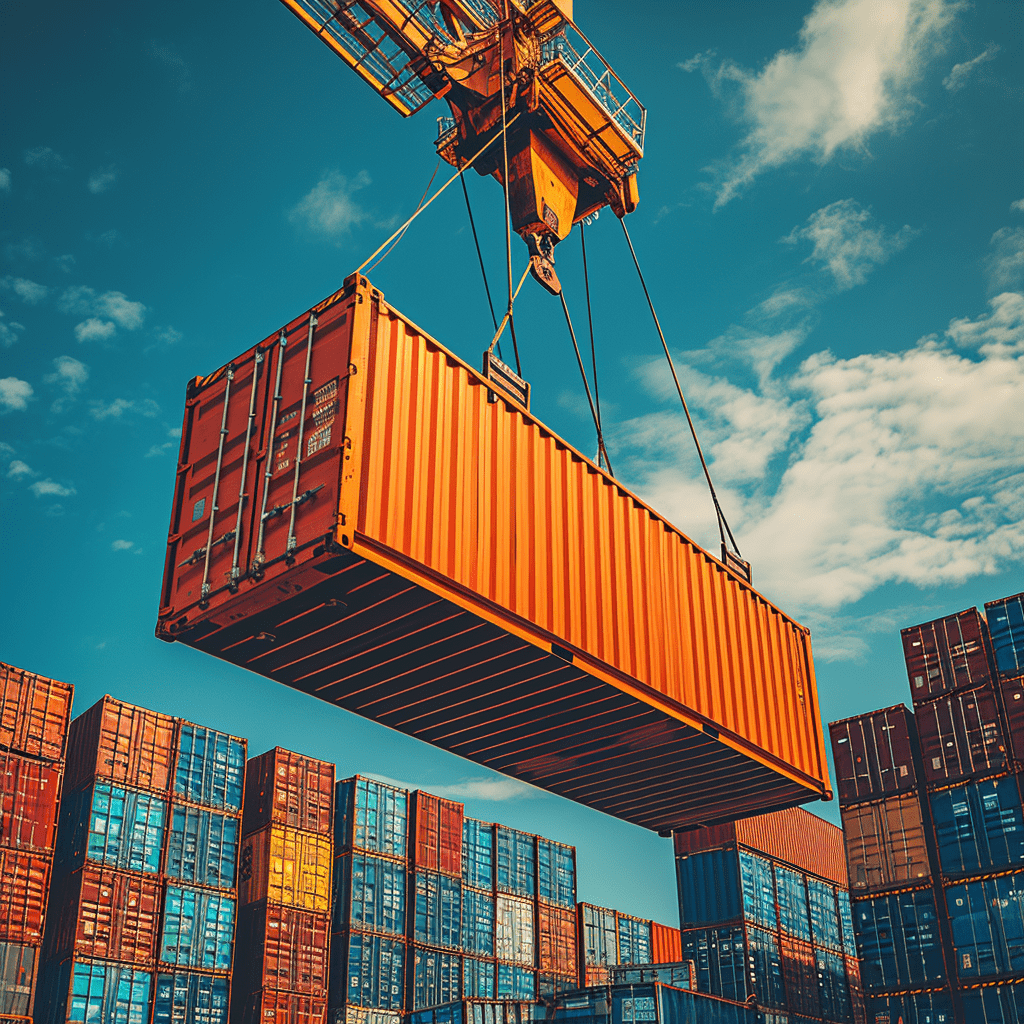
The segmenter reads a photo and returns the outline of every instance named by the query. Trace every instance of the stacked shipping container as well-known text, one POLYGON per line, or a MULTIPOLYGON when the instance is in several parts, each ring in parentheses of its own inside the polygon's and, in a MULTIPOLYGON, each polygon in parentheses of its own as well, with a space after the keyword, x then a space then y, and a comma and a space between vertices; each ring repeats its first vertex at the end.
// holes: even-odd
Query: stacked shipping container
POLYGON ((232 995, 232 1024, 323 1024, 326 1017, 331 881, 333 843, 334 765, 277 747, 247 762, 240 882, 240 904, 232 995))
POLYGON ((77 1019, 101 1024, 181 1024, 198 1019, 207 1024, 226 1024, 234 931, 245 742, 231 736, 105 697, 70 725, 68 782, 58 827, 55 888, 60 905, 48 921, 44 963, 46 1001, 36 1019, 49 1024, 77 1019))
POLYGON ((28 1022, 32 1017, 52 872, 55 835, 64 768, 65 747, 73 697, 72 686, 0 662, 0 1022, 28 1022))
POLYGON ((675 841, 682 935, 682 959, 695 961, 697 990, 740 1002, 753 997, 759 1007, 818 1020, 864 1024, 860 977, 852 926, 841 830, 804 810, 796 809, 676 834, 675 841))

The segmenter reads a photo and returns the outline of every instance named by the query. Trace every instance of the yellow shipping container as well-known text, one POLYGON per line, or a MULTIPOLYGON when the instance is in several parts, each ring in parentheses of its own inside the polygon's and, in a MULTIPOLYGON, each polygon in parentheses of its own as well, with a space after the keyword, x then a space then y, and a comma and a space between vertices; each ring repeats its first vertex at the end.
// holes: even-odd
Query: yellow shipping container
POLYGON ((277 825, 270 825, 245 838, 242 846, 239 879, 239 902, 242 906, 265 899, 271 902, 315 912, 330 912, 330 904, 333 845, 331 838, 277 825))

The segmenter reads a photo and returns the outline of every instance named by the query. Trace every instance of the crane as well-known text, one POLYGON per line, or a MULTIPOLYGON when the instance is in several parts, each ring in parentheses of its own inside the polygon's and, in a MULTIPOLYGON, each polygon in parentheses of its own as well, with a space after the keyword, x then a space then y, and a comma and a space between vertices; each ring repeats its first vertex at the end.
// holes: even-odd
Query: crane
POLYGON ((635 172, 643 153, 646 110, 572 21, 572 0, 282 0, 283 4, 403 116, 415 114, 437 97, 446 100, 451 115, 438 118, 437 154, 450 165, 493 176, 504 186, 507 222, 529 247, 531 273, 547 290, 559 295, 560 287, 554 268, 554 246, 567 237, 574 225, 608 205, 620 219, 634 210, 639 200, 635 172))

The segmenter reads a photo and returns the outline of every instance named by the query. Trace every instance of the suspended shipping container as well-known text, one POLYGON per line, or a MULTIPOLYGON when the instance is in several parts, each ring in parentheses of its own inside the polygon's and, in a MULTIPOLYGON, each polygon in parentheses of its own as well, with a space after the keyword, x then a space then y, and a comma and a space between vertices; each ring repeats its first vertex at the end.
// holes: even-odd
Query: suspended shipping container
POLYGON ((535 960, 535 911, 533 901, 509 895, 499 895, 496 900, 495 951, 497 959, 512 964, 533 967, 535 960))
POLYGON ((340 931, 350 927, 362 931, 404 936, 406 929, 406 868, 404 864, 384 858, 358 852, 334 859, 334 872, 333 931, 340 931))
POLYGON ((881 801, 858 804, 841 808, 845 838, 851 891, 858 894, 923 884, 930 879, 931 872, 919 797, 915 794, 893 796, 881 801))
POLYGON ((196 972, 158 973, 154 987, 152 1024, 227 1024, 229 1011, 229 983, 227 978, 196 972))
POLYGON ((332 861, 333 846, 329 839, 315 834, 272 824, 244 838, 242 844, 239 877, 239 900, 242 905, 268 898, 279 903, 312 911, 328 913, 330 908, 332 861))
POLYGON ((50 762, 42 762, 0 750, 0 846, 48 854, 53 852, 61 785, 61 768, 50 762))
MULTIPOLYGON (((433 872, 416 872, 410 884, 410 894, 414 899, 412 939, 417 943, 437 947, 459 948, 461 941, 462 919, 462 896, 461 881, 433 872)), ((502 904, 499 900, 499 915, 502 904)), ((499 921, 499 935, 501 926, 499 921)))
POLYGON ((355 849, 405 860, 407 852, 408 812, 408 792, 359 776, 337 782, 334 847, 336 854, 355 849))
POLYGON ((0 749, 50 761, 61 761, 64 757, 74 688, 69 684, 55 680, 0 662, 0 749))
POLYGON ((45 855, 18 850, 0 848, 0 942, 33 945, 41 944, 51 872, 51 858, 45 855))
POLYGON ((947 783, 970 777, 1006 771, 1010 766, 1009 754, 1003 732, 994 691, 990 686, 982 689, 958 693, 919 705, 915 709, 926 780, 930 783, 947 783))
POLYGON ((135 789, 143 789, 165 795, 170 787, 176 728, 172 717, 135 706, 106 695, 71 723, 68 742, 67 785, 69 790, 78 790, 100 780, 135 789))
POLYGON ((667 830, 830 797, 808 632, 521 408, 492 389, 485 378, 398 314, 363 277, 352 276, 344 288, 228 365, 188 386, 158 632, 518 778, 652 829, 667 830))
POLYGON ((462 861, 462 876, 464 884, 486 890, 493 890, 495 885, 494 856, 495 825, 464 817, 463 830, 462 861))
POLYGON ((985 604, 985 612, 993 648, 996 667, 999 672, 1010 676, 1024 675, 1024 593, 985 604))
POLYGON ((930 987, 946 982, 945 971, 933 890, 929 888, 856 900, 853 909, 861 959, 861 977, 866 992, 930 987))
POLYGON ((540 900, 576 910, 576 854, 575 847, 538 837, 536 842, 537 848, 537 893, 540 900))
POLYGON ((409 973, 407 1009, 416 1009, 448 1003, 461 998, 462 989, 461 972, 461 958, 459 954, 426 948, 413 944, 408 947, 408 969, 409 973))
POLYGON ((151 997, 153 989, 153 973, 125 965, 95 961, 68 961, 54 967, 51 981, 39 989, 35 1024, 62 1024, 66 1022, 86 1022, 90 1024, 150 1024, 151 997))
POLYGON ((329 936, 329 920, 325 915, 279 905, 265 899, 240 909, 236 937, 233 977, 234 999, 239 1004, 251 1002, 250 994, 272 989, 324 998, 327 991, 329 936))
MULTIPOLYGON (((464 886, 462 892, 461 935, 460 946, 464 952, 471 955, 489 958, 495 956, 495 922, 496 904, 494 895, 489 892, 477 891, 464 886)), ((573 925, 575 930, 575 910, 572 914, 573 925)))
POLYGON ((947 877, 986 874, 997 870, 1024 866, 1024 816, 1017 776, 1009 775, 934 792, 929 797, 936 836, 939 859, 943 875, 947 877))
POLYGON ((239 819, 234 816, 199 807, 176 805, 171 810, 170 827, 167 834, 167 848, 164 871, 168 878, 190 884, 232 890, 236 886, 239 855, 239 819))
POLYGON ((243 829, 247 835, 272 823, 329 836, 333 833, 335 766, 331 763, 276 747, 249 760, 246 766, 243 829))
POLYGON ((916 730, 913 714, 901 704, 866 714, 830 723, 829 727, 834 758, 838 799, 842 805, 916 791, 918 781, 915 765, 916 730))
POLYGON ((39 964, 38 948, 30 945, 0 942, 0 1019, 4 1016, 31 1019, 33 1008, 36 975, 39 964))
POLYGON ((1024 971, 1024 871, 992 878, 948 887, 945 892, 953 936, 958 977, 964 981, 1024 971))
POLYGON ((463 804, 443 799, 422 791, 414 791, 410 797, 412 817, 410 823, 410 831, 413 867, 417 870, 432 871, 456 878, 461 878, 462 870, 461 858, 463 834, 463 804))
POLYGON ((246 758, 246 741, 215 730, 181 721, 178 728, 176 764, 173 792, 176 798, 220 810, 237 813, 241 812, 246 758))
POLYGON ((992 678, 988 630, 984 619, 975 607, 965 611, 901 630, 904 653, 913 700, 915 704, 958 689, 973 689, 989 684, 992 678))
POLYGON ((227 971, 231 969, 235 922, 236 899, 223 894, 197 890, 181 886, 167 885, 163 911, 159 958, 161 964, 207 971, 227 971))

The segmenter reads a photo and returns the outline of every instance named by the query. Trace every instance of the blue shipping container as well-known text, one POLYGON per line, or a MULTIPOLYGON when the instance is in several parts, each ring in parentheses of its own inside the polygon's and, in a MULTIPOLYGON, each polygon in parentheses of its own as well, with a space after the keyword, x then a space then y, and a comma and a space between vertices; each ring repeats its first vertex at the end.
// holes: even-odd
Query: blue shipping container
POLYGON ((695 1021, 701 1024, 754 1024, 756 1017, 754 1008, 722 1001, 702 994, 659 985, 618 987, 612 989, 611 1024, 690 1024, 695 1021))
POLYGON ((618 932, 618 962, 632 964, 646 964, 652 962, 651 935, 650 922, 619 913, 617 918, 618 932))
MULTIPOLYGON (((742 906, 739 882, 740 870, 736 849, 719 849, 678 857, 676 862, 677 884, 682 927, 739 922, 745 910, 747 899, 745 874, 742 906)), ((770 901, 774 917, 774 892, 770 901)), ((768 879, 771 884, 771 868, 768 864, 768 879)))
MULTIPOLYGON (((909 995, 869 997, 866 1004, 868 1020, 871 1024, 943 1024, 954 1024, 954 1017, 948 992, 943 990, 936 992, 928 992, 909 995)), ((977 1024, 974 1018, 967 1018, 970 1024, 977 1024)))
POLYGON ((747 927, 747 990, 755 994, 759 1006, 783 1008, 787 1005, 778 939, 774 933, 753 927, 747 927))
POLYGON ((227 970, 231 968, 236 900, 226 895, 200 891, 185 887, 168 885, 165 898, 159 961, 164 964, 207 970, 227 970))
POLYGON ((1024 593, 986 604, 985 609, 998 669, 1002 673, 1013 675, 1024 672, 1024 593))
POLYGON ((697 990, 740 1002, 745 1001, 749 994, 746 981, 747 971, 744 929, 740 927, 725 927, 682 932, 682 958, 694 961, 697 978, 697 990))
POLYGON ((493 957, 495 953, 495 899, 493 894, 462 888, 461 938, 460 945, 465 953, 484 957, 493 957))
POLYGON ((812 936, 808 910, 808 903, 806 882, 803 874, 775 864, 775 879, 780 929, 787 934, 805 941, 811 941, 812 936))
POLYGON ((536 972, 507 964, 499 963, 497 967, 497 975, 496 994, 498 1000, 510 1000, 523 1002, 532 1001, 537 998, 536 989, 536 972))
POLYGON ((583 938, 583 947, 582 951, 584 965, 592 966, 608 966, 616 963, 618 959, 617 948, 617 912, 583 903, 582 908, 583 938))
POLYGON ((371 1009, 402 1010, 405 981, 405 944, 402 940, 376 935, 352 932, 332 935, 329 1003, 330 1007, 340 1007, 346 1003, 371 1009))
POLYGON ((461 945, 462 890, 461 881, 433 872, 417 872, 414 877, 415 906, 413 936, 414 941, 428 945, 457 948, 461 945))
POLYGON ((837 900, 843 935, 843 944, 845 956, 858 957, 850 897, 848 891, 844 889, 837 889, 837 900))
POLYGON ((408 792, 359 776, 337 782, 335 808, 335 854, 352 848, 405 860, 407 852, 408 816, 408 792))
POLYGON ((410 969, 410 983, 412 1006, 408 1009, 419 1009, 449 1003, 460 998, 462 989, 461 976, 461 956, 456 953, 449 953, 412 946, 409 951, 410 969))
POLYGON ((807 881, 808 900, 813 942, 816 946, 839 953, 843 952, 844 946, 836 896, 836 886, 808 876, 807 881))
MULTIPOLYGON (((740 873, 743 902, 743 913, 746 920, 760 927, 775 931, 778 927, 778 918, 772 865, 770 861, 745 851, 740 851, 738 860, 740 873)), ((722 923, 729 919, 722 918, 722 923)))
POLYGON ((965 1019, 973 1024, 1018 1024, 1024 1020, 1024 983, 1014 985, 1001 985, 964 991, 961 995, 965 1019))
POLYGON ((947 888, 946 896, 952 928, 958 974, 961 979, 985 977, 1006 973, 1024 971, 1024 872, 947 888))
POLYGON ((528 896, 534 896, 536 891, 535 870, 535 837, 496 824, 495 829, 496 863, 496 886, 499 891, 528 896))
POLYGON ((934 898, 931 888, 855 901, 854 917, 862 963, 862 981, 866 991, 903 989, 945 982, 945 973, 934 898))
POLYGON ((825 1020, 833 1022, 853 1022, 853 1013, 845 963, 841 955, 826 950, 816 949, 815 956, 821 1014, 825 1020))
POLYGON ((538 837, 537 844, 537 886, 539 898, 549 903, 569 907, 576 907, 575 851, 573 847, 538 837))
POLYGON ((493 890, 495 882, 494 863, 494 826, 471 818, 464 818, 463 825, 462 866, 463 883, 482 889, 493 890))
POLYGON ((634 967, 630 966, 618 966, 610 968, 611 984, 616 985, 633 985, 658 982, 680 988, 690 989, 694 987, 691 976, 691 961, 682 961, 674 964, 653 964, 634 967))
POLYGON ((55 970, 59 977, 46 987, 49 991, 43 993, 52 1001, 50 1011, 42 1018, 48 1022, 67 1021, 76 1024, 148 1024, 152 975, 148 972, 135 970, 124 965, 85 961, 66 961, 55 970))
POLYGON ((153 1024, 227 1024, 229 1008, 229 984, 226 978, 192 972, 171 973, 158 973, 154 989, 153 1012, 153 1024))
POLYGON ((0 1020, 4 1015, 19 1016, 29 1016, 37 952, 36 948, 28 945, 0 942, 0 1020))
POLYGON ((417 1011, 406 1015, 405 1024, 529 1024, 533 1018, 533 1006, 528 1003, 499 1002, 468 998, 458 1002, 417 1011))
POLYGON ((334 860, 334 884, 333 931, 340 931, 350 927, 361 930, 404 935, 406 923, 406 869, 404 864, 356 851, 351 854, 334 860))
POLYGON ((232 890, 236 884, 239 844, 239 818, 207 809, 174 805, 172 809, 170 830, 168 835, 165 873, 171 878, 187 883, 232 890))
POLYGON ((462 966, 463 986, 463 996, 468 999, 495 999, 496 972, 494 963, 469 957, 464 957, 462 966))
POLYGON ((174 788, 175 795, 188 801, 217 809, 237 812, 241 810, 247 747, 242 741, 218 731, 186 723, 180 726, 174 788))
POLYGON ((1024 816, 1016 775, 977 783, 971 783, 931 794, 930 799, 942 872, 948 876, 989 873, 994 870, 1024 864, 1024 816))

